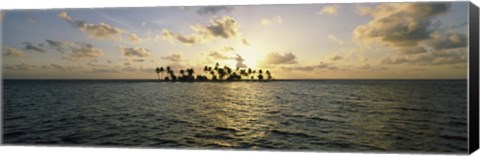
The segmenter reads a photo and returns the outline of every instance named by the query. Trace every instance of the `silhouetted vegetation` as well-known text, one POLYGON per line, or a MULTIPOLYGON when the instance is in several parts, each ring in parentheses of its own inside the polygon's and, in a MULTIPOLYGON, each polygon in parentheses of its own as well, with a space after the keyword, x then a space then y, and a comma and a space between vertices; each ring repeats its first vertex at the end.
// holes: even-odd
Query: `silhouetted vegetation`
POLYGON ((179 75, 175 75, 174 70, 169 66, 165 67, 156 67, 155 72, 157 73, 157 77, 159 81, 182 81, 186 82, 201 81, 242 81, 240 80, 249 81, 269 81, 274 80, 270 72, 267 69, 265 73, 267 78, 268 79, 264 79, 262 68, 258 70, 258 76, 256 70, 249 68, 241 68, 237 67, 235 70, 227 66, 220 67, 220 63, 216 63, 214 67, 206 66, 203 69, 203 75, 199 74, 195 75, 195 71, 193 68, 181 69, 177 71, 179 75), (163 77, 163 72, 167 72, 167 76, 163 77), (163 79, 160 78, 160 74, 162 75, 163 79))

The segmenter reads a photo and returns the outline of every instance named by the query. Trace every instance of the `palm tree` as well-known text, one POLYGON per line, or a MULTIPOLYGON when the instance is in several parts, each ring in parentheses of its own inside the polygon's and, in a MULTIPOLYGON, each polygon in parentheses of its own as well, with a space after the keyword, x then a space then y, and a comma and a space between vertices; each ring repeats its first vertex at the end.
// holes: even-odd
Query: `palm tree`
POLYGON ((263 80, 263 76, 260 72, 258 76, 259 81, 262 81, 263 80))
POLYGON ((219 63, 217 62, 214 68, 214 70, 218 70, 219 66, 219 63))
POLYGON ((185 72, 182 68, 180 71, 181 76, 183 76, 185 72))
POLYGON ((158 79, 160 82, 160 75, 159 77, 160 69, 159 67, 156 67, 155 71, 157 74, 158 79))
POLYGON ((263 79, 263 75, 262 74, 263 72, 260 68, 258 72, 259 73, 258 77, 259 81, 262 81, 263 79))
POLYGON ((163 78, 163 74, 165 71, 166 70, 162 67, 161 66, 159 70, 161 71, 159 71, 162 75, 163 78))
POLYGON ((191 81, 195 80, 194 79, 194 75, 193 77, 194 73, 194 69, 192 68, 186 70, 188 76, 188 80, 191 81))
POLYGON ((212 75, 212 78, 210 79, 215 80, 216 80, 216 77, 215 73, 212 69, 210 72, 210 75, 212 75), (214 79, 214 78, 215 78, 215 79, 214 79))
POLYGON ((269 70, 266 71, 267 77, 267 79, 270 80, 272 79, 271 72, 270 74, 269 70))
POLYGON ((225 70, 223 68, 219 68, 218 71, 219 76, 220 80, 224 80, 223 79, 226 74, 225 70))
POLYGON ((206 66, 204 68, 205 75, 207 75, 209 70, 209 68, 210 67, 206 66))

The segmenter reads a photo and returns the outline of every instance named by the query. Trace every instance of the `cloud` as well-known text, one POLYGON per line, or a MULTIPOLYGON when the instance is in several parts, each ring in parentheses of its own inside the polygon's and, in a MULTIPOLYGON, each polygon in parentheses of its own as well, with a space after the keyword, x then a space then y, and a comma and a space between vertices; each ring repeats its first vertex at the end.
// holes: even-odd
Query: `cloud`
POLYGON ((243 38, 242 41, 243 44, 247 46, 251 45, 250 44, 250 42, 245 38, 243 38))
POLYGON ((93 68, 92 71, 94 73, 102 73, 100 74, 107 73, 120 73, 120 71, 115 69, 107 68, 93 68))
POLYGON ((141 57, 141 58, 145 57, 149 57, 151 53, 149 49, 147 48, 139 48, 123 47, 118 47, 119 52, 124 56, 129 57, 141 57))
POLYGON ((24 52, 20 50, 15 49, 17 48, 13 48, 5 46, 3 48, 3 56, 6 57, 22 57, 24 56, 24 52))
POLYGON ((355 39, 381 43, 394 49, 399 53, 408 54, 424 53, 426 50, 420 43, 431 38, 432 28, 432 19, 449 11, 450 3, 384 3, 386 4, 381 4, 374 8, 370 8, 365 6, 357 6, 357 10, 359 14, 372 16, 374 18, 366 24, 358 26, 354 29, 354 35, 355 39))
POLYGON ((215 19, 210 21, 210 25, 205 26, 201 25, 198 25, 194 26, 194 30, 195 30, 207 38, 209 37, 214 38, 218 37, 225 38, 229 38, 236 37, 238 33, 238 27, 237 22, 234 18, 227 16, 225 16, 222 18, 215 19))
POLYGON ((434 50, 451 49, 455 48, 466 47, 468 44, 468 39, 467 35, 463 34, 455 33, 451 32, 446 34, 442 34, 437 32, 435 32, 431 34, 432 38, 431 40, 427 41, 427 44, 431 46, 431 48, 436 49, 434 50))
POLYGON ((275 23, 283 23, 283 19, 279 16, 274 17, 269 19, 261 19, 260 24, 263 25, 269 25, 275 23))
POLYGON ((281 68, 285 70, 303 71, 311 71, 316 69, 327 70, 337 70, 338 68, 334 66, 333 65, 332 63, 328 63, 320 62, 319 64, 313 65, 301 65, 288 67, 282 66, 281 68))
POLYGON ((80 66, 63 66, 59 64, 53 63, 52 63, 48 65, 43 65, 39 67, 42 69, 56 70, 59 71, 71 71, 83 68, 80 66))
POLYGON ((266 65, 271 65, 288 64, 295 64, 297 63, 296 58, 296 56, 291 53, 291 52, 283 54, 281 54, 277 52, 272 52, 268 54, 265 59, 264 62, 266 65))
POLYGON ((234 8, 233 7, 223 6, 203 6, 205 7, 200 7, 197 11, 198 14, 205 15, 214 15, 218 13, 223 11, 224 12, 228 13, 234 10, 234 8))
POLYGON ((208 55, 210 57, 211 57, 216 60, 227 60, 231 58, 229 57, 224 55, 216 51, 210 51, 208 55))
POLYGON ((236 67, 241 68, 245 68, 248 66, 242 62, 246 61, 244 60, 246 59, 242 58, 239 54, 236 54, 236 58, 235 56, 234 59, 236 62, 236 67))
POLYGON ((110 66, 102 64, 98 64, 90 62, 86 64, 87 66, 96 67, 108 67, 110 66))
POLYGON ((342 40, 337 38, 333 35, 329 35, 326 37, 329 37, 327 38, 337 44, 342 45, 343 43, 343 41, 342 40))
POLYGON ((353 51, 349 51, 346 56, 345 59, 348 59, 346 60, 351 59, 358 60, 362 62, 364 62, 368 61, 368 58, 366 57, 362 54, 358 52, 353 51))
POLYGON ((142 59, 134 59, 131 61, 138 62, 144 62, 146 60, 142 59))
POLYGON ((36 65, 34 65, 28 64, 23 61, 22 60, 19 64, 13 65, 4 65, 3 68, 7 70, 13 70, 28 71, 33 70, 39 67, 36 65))
POLYGON ((400 64, 427 65, 435 65, 458 64, 466 64, 467 62, 467 52, 466 48, 459 48, 451 50, 436 51, 432 51, 425 53, 415 55, 399 56, 388 56, 381 59, 380 62, 382 64, 396 65, 400 64))
POLYGON ((126 31, 119 28, 110 26, 110 25, 104 23, 96 24, 91 24, 84 21, 83 20, 73 19, 67 14, 68 13, 64 11, 56 15, 60 18, 63 19, 69 23, 72 27, 79 28, 80 30, 88 33, 90 37, 98 39, 110 39, 114 40, 121 39, 121 34, 126 31))
POLYGON ((228 16, 224 16, 224 17, 211 20, 208 25, 203 25, 197 24, 190 26, 194 33, 187 35, 181 35, 170 31, 166 29, 162 29, 162 35, 164 39, 172 40, 176 40, 183 43, 188 44, 193 44, 217 39, 218 38, 230 39, 231 38, 237 37, 238 33, 238 26, 237 21, 233 18, 228 16))
POLYGON ((183 56, 180 54, 170 54, 170 55, 163 57, 161 57, 162 59, 174 62, 179 62, 184 61, 183 56))
POLYGON ((32 51, 37 52, 45 53, 46 51, 42 49, 41 48, 31 44, 30 42, 23 42, 22 44, 26 45, 25 46, 23 49, 28 51, 32 51))
POLYGON ((89 60, 93 60, 99 57, 104 55, 104 52, 101 50, 96 48, 92 45, 88 43, 80 43, 73 45, 71 48, 71 52, 70 57, 67 58, 67 59, 75 61, 85 59, 89 60))
POLYGON ((334 54, 330 56, 329 59, 329 60, 334 61, 338 61, 343 59, 343 57, 337 54, 334 54))
POLYGON ((49 47, 56 50, 56 51, 64 53, 67 49, 69 49, 73 46, 75 46, 75 44, 71 42, 58 41, 50 40, 47 39, 46 41, 49 47))
POLYGON ((101 56, 105 55, 104 54, 103 50, 95 48, 92 44, 88 43, 77 43, 65 41, 59 41, 51 40, 47 39, 46 42, 49 47, 50 48, 54 49, 59 52, 63 53, 67 52, 71 52, 69 56, 64 56, 63 59, 74 61, 77 61, 85 59, 88 60, 94 60, 101 56))
POLYGON ((176 40, 183 43, 188 44, 194 44, 202 41, 202 38, 199 36, 195 34, 187 35, 180 35, 176 33, 170 31, 166 29, 163 29, 162 31, 162 35, 164 39, 171 40, 176 40))
POLYGON ((373 71, 379 71, 385 70, 389 69, 386 67, 374 66, 369 64, 365 64, 361 66, 358 68, 362 70, 373 71))
POLYGON ((327 5, 323 7, 323 8, 317 13, 321 15, 323 14, 327 14, 334 15, 338 14, 338 10, 340 6, 336 5, 327 5))
POLYGON ((234 51, 236 50, 234 48, 229 46, 226 46, 221 49, 221 50, 225 52, 234 51))
POLYGON ((132 32, 129 36, 129 38, 132 42, 139 43, 143 42, 143 40, 135 34, 133 33, 132 32))

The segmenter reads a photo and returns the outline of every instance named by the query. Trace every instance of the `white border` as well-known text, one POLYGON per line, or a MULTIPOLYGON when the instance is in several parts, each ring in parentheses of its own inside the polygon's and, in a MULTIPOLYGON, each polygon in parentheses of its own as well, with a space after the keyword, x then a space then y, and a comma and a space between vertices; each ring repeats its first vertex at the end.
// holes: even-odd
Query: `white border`
MULTIPOLYGON (((186 0, 166 1, 144 0, 125 1, 117 0, 67 0, 63 1, 41 0, 0 0, 0 10, 21 9, 41 9, 64 8, 83 8, 122 7, 135 7, 158 6, 181 6, 204 5, 236 5, 259 4, 298 4, 321 3, 355 3, 378 2, 410 2, 429 1, 427 0, 261 0, 231 0, 227 1, 209 0, 186 0)), ((263 155, 296 155, 303 156, 324 155, 328 156, 345 155, 362 155, 366 156, 375 155, 411 155, 426 156, 426 154, 385 154, 363 153, 337 153, 315 152, 277 152, 255 151, 240 151, 218 150, 188 150, 166 149, 152 149, 130 148, 104 148, 82 147, 57 147, 35 146, 0 146, 0 153, 7 155, 72 155, 76 156, 93 155, 113 155, 117 156, 132 155, 198 155, 212 156, 221 155, 239 156, 248 155, 256 156, 263 155)), ((478 6, 480 0, 471 0, 478 6)), ((480 152, 475 152, 473 155, 479 156, 480 152)), ((436 1, 450 1, 448 0, 433 0, 436 1)))

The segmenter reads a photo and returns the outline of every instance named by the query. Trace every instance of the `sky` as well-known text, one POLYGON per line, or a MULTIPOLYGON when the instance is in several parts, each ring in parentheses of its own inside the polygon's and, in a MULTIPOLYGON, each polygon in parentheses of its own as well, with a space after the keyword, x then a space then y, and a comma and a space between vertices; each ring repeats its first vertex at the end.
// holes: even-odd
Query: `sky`
POLYGON ((154 68, 170 66, 177 74, 180 69, 194 68, 196 74, 204 74, 203 66, 214 66, 216 62, 223 66, 269 70, 275 79, 467 79, 468 39, 468 2, 438 2, 436 3, 363 3, 271 5, 213 6, 189 6, 117 8, 69 9, 26 10, 3 10, 0 14, 0 20, 2 31, 2 77, 8 79, 157 79, 154 68))

